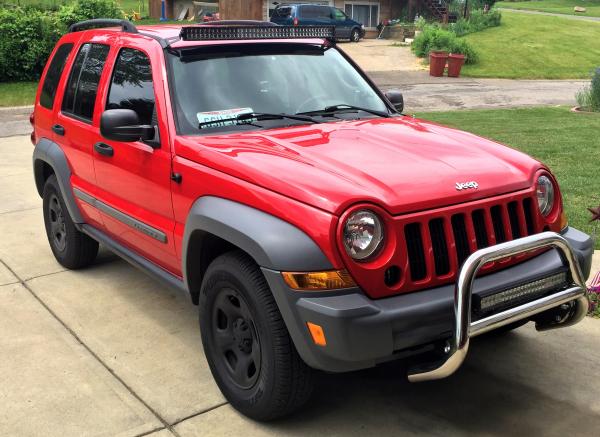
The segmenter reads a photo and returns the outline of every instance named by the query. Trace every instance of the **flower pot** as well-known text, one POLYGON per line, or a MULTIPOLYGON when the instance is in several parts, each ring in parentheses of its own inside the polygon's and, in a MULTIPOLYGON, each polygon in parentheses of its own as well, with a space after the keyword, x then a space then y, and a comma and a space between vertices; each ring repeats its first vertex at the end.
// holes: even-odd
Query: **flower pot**
POLYGON ((459 77, 461 69, 465 61, 465 56, 461 54, 450 54, 448 57, 448 77, 459 77))
POLYGON ((447 59, 448 61, 448 53, 441 51, 433 51, 429 53, 430 67, 430 75, 432 76, 439 77, 443 76, 444 71, 446 64, 447 59))

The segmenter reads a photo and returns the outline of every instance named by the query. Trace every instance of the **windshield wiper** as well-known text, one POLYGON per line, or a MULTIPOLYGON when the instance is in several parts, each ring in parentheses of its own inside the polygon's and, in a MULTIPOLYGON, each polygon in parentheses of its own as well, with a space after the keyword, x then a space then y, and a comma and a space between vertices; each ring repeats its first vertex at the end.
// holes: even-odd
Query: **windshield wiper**
MULTIPOLYGON (((307 115, 296 114, 254 112, 250 113, 243 113, 236 116, 222 119, 203 122, 199 123, 198 128, 201 129, 205 126, 207 126, 234 121, 250 121, 243 124, 255 125, 251 121, 279 119, 288 119, 308 122, 311 123, 320 123, 320 122, 307 115)), ((262 126, 254 125, 260 127, 262 126)))
POLYGON ((389 118, 390 114, 386 112, 371 109, 348 104, 338 104, 336 105, 328 106, 325 108, 320 110, 308 111, 299 113, 296 115, 324 115, 352 111, 361 111, 365 112, 385 118, 389 118))

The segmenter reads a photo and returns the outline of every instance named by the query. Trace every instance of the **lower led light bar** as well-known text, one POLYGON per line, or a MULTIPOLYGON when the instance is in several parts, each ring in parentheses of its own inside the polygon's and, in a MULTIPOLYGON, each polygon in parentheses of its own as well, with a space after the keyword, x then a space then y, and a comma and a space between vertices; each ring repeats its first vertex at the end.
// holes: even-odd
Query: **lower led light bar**
POLYGON ((513 304, 515 305, 525 300, 531 300, 542 296, 546 294, 550 291, 557 290, 567 285, 567 272, 562 272, 557 274, 528 283, 481 298, 480 305, 480 311, 485 312, 505 307, 513 304))
POLYGON ((245 40, 268 39, 286 39, 307 38, 330 39, 334 38, 334 26, 264 26, 242 25, 199 25, 193 26, 182 27, 180 35, 181 39, 185 41, 226 40, 245 40))

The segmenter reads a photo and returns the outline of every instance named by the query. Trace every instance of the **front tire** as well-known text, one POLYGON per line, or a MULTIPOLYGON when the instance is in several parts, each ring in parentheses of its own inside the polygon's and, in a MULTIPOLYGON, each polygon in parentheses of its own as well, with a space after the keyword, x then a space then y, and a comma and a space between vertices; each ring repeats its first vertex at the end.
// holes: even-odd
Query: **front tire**
POLYGON ((96 258, 99 246, 97 242, 85 234, 79 231, 72 220, 62 197, 59 185, 55 175, 52 175, 46 180, 43 191, 43 211, 46 233, 52 251, 57 261, 63 266, 69 269, 77 269, 85 267, 91 264, 96 258))
POLYGON ((360 34, 360 30, 356 28, 354 28, 351 33, 350 40, 352 42, 359 42, 361 38, 360 34))
POLYGON ((205 275, 200 292, 199 313, 201 333, 205 355, 214 378, 223 394, 235 409, 252 419, 266 421, 287 415, 299 408, 309 399, 313 384, 312 371, 298 355, 269 288, 258 266, 243 252, 237 251, 224 254, 211 263, 205 275))

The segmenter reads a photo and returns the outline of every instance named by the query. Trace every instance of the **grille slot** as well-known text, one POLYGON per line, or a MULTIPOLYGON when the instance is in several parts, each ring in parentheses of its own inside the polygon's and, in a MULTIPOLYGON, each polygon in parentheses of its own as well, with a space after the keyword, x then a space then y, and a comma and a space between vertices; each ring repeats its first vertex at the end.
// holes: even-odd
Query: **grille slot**
POLYGON ((473 224, 476 237, 477 245, 478 249, 484 248, 488 246, 489 244, 486 226, 485 223, 485 214, 483 209, 480 209, 473 211, 472 216, 473 224))
POLYGON ((410 262, 410 272, 412 281, 417 281, 425 278, 427 274, 427 270, 424 251, 422 235, 421 234, 421 227, 419 223, 412 223, 405 226, 405 236, 408 254, 410 262))
POLYGON ((458 266, 462 265, 463 261, 470 255, 470 251, 464 216, 463 214, 459 214, 452 216, 451 222, 455 241, 458 261, 458 266))
POLYGON ((434 258, 435 271, 436 275, 441 276, 449 273, 450 269, 450 262, 448 254, 447 244, 444 229, 444 222, 442 218, 439 218, 429 221, 429 231, 430 233, 434 258))
POLYGON ((507 241, 505 232, 504 227, 504 223, 502 215, 502 210, 500 205, 495 205, 490 209, 494 231, 496 238, 497 243, 501 243, 507 241))
POLYGON ((520 223, 518 211, 518 205, 516 201, 508 203, 508 212, 511 229, 512 235, 512 239, 516 239, 521 237, 520 223))
POLYGON ((525 198, 523 202, 523 206, 525 218, 527 233, 528 235, 532 235, 534 232, 534 228, 532 206, 532 199, 530 198, 525 198))

